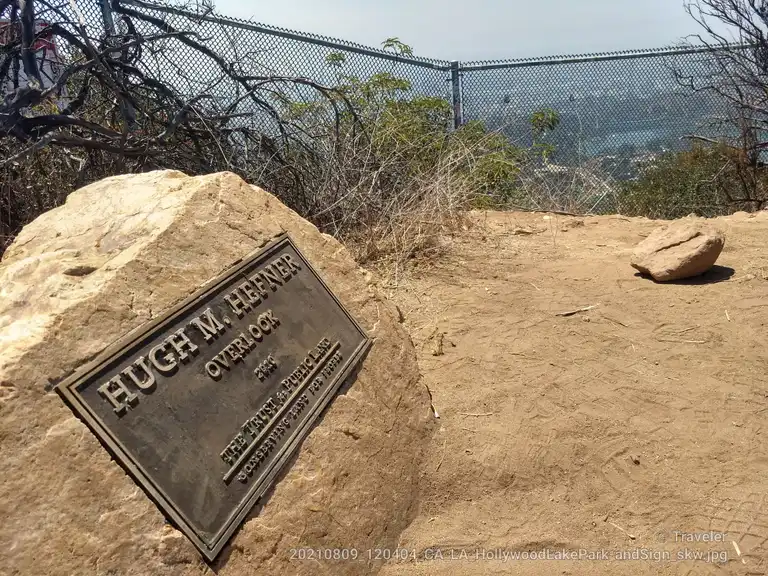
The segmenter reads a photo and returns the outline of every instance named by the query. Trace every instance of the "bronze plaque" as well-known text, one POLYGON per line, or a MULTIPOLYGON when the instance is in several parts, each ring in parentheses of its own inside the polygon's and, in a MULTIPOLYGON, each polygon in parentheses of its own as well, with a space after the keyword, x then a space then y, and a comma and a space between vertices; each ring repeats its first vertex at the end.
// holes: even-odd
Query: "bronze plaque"
POLYGON ((191 540, 209 561, 215 558, 257 500, 270 487, 280 469, 309 431, 310 427, 370 346, 370 339, 323 282, 286 234, 238 264, 151 324, 133 332, 57 386, 56 390, 166 515, 191 540))

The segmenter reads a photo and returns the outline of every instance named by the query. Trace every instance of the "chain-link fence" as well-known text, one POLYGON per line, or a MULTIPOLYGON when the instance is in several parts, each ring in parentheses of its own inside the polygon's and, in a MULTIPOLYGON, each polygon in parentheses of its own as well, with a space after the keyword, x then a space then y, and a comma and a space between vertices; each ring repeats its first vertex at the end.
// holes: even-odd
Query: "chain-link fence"
MULTIPOLYGON (((712 51, 701 48, 667 49, 558 58, 463 63, 413 57, 320 36, 291 31, 201 11, 127 0, 121 4, 162 20, 176 30, 194 31, 197 41, 212 51, 210 57, 172 37, 154 43, 141 60, 155 77, 175 86, 181 93, 198 94, 204 89, 225 103, 238 101, 245 122, 259 122, 268 133, 275 118, 252 115, 251 100, 241 98, 241 88, 214 63, 214 54, 226 62, 236 62, 242 74, 305 77, 328 87, 339 83, 342 77, 364 80, 383 72, 409 81, 412 95, 431 96, 447 99, 454 111, 454 127, 472 121, 481 121, 490 129, 503 132, 515 146, 546 150, 540 161, 521 174, 521 184, 531 200, 526 207, 600 213, 638 210, 621 199, 622 184, 637 178, 642 168, 667 151, 679 151, 691 146, 690 134, 719 138, 731 130, 726 120, 732 115, 724 99, 685 86, 678 76, 705 77, 712 73, 712 51), (559 122, 537 132, 531 123, 536 113, 555 115, 559 122)), ((123 23, 100 2, 91 0, 77 5, 93 38, 103 37, 105 27, 120 33, 123 23)), ((291 101, 316 99, 317 92, 291 84, 291 101)))
MULTIPOLYGON (((223 62, 237 67, 238 74, 246 76, 273 76, 306 78, 324 86, 332 87, 352 78, 364 81, 376 74, 385 73, 409 81, 411 94, 449 98, 450 80, 446 75, 449 63, 437 60, 399 55, 393 52, 311 34, 302 33, 215 14, 203 9, 198 12, 166 5, 124 0, 123 5, 164 22, 175 30, 194 33, 194 41, 209 49, 223 62)), ((152 51, 142 57, 142 64, 151 70, 152 76, 175 87, 182 94, 196 95, 202 92, 214 92, 224 105, 241 99, 237 111, 251 122, 258 121, 268 133, 274 121, 264 114, 248 117, 252 101, 242 98, 242 86, 225 75, 213 59, 175 38, 152 42, 152 51)), ((123 24, 118 16, 104 12, 104 4, 91 0, 81 4, 85 22, 90 34, 97 39, 106 26, 112 26, 119 35, 123 24)), ((317 100, 318 93, 310 87, 284 84, 272 103, 289 100, 295 102, 317 100)), ((132 23, 142 35, 157 34, 158 27, 135 18, 132 23)))
POLYGON ((717 73, 716 59, 709 48, 679 48, 513 61, 465 63, 460 66, 463 121, 482 120, 487 126, 504 132, 511 141, 525 147, 539 146, 548 149, 547 159, 528 174, 530 193, 543 203, 590 212, 632 211, 633 206, 621 205, 619 191, 625 182, 637 178, 642 168, 664 153, 690 149, 693 136, 717 138, 731 134, 733 113, 726 100, 710 91, 697 90, 687 81, 692 78, 703 81, 717 73), (550 130, 537 132, 531 120, 535 114, 554 113, 560 122, 550 130))

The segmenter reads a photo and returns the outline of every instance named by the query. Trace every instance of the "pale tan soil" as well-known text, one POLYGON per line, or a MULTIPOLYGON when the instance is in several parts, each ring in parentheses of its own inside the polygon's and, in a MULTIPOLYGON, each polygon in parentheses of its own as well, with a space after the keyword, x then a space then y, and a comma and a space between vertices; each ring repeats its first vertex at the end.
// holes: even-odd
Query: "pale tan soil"
POLYGON ((662 285, 636 276, 629 264, 631 249, 658 224, 647 220, 610 217, 578 219, 537 214, 476 214, 485 224, 453 240, 448 256, 428 267, 422 266, 390 294, 405 315, 440 420, 422 473, 420 513, 401 537, 401 548, 416 552, 418 560, 391 561, 382 572, 383 576, 525 574, 546 576, 557 574, 764 574, 768 569, 768 410, 768 212, 751 218, 745 214, 715 220, 726 232, 726 246, 717 264, 735 270, 730 277, 718 269, 705 278, 719 282, 662 285), (644 549, 670 555, 657 561, 536 560, 500 561, 478 559, 475 554, 497 550, 546 552, 644 549), (727 531, 726 542, 690 544, 675 541, 674 530, 688 532, 727 531), (676 560, 686 550, 728 555, 726 564, 676 560), (594 309, 564 318, 556 313, 593 305, 594 309), (433 355, 438 341, 434 331, 445 332, 442 355, 433 355), (442 549, 442 560, 424 560, 428 550, 442 549), (532 235, 513 234, 516 226, 540 232, 532 235))

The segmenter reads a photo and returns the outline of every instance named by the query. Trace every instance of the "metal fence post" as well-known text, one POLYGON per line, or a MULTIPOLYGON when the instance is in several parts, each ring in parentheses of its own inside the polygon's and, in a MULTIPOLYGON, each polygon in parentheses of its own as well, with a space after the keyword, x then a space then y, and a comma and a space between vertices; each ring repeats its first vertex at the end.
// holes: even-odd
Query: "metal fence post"
POLYGON ((115 29, 112 11, 111 7, 108 0, 100 0, 99 5, 100 3, 101 10, 105 31, 111 36, 115 36, 115 29))
POLYGON ((461 94, 461 81, 459 72, 460 68, 460 61, 451 61, 450 71, 451 71, 452 96, 454 129, 458 129, 463 124, 461 94))

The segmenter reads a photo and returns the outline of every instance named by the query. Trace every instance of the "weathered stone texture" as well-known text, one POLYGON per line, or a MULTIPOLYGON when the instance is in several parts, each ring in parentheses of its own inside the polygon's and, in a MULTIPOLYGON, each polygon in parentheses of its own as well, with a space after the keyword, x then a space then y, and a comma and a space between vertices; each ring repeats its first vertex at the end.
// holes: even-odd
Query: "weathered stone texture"
POLYGON ((73 193, 64 205, 41 216, 23 230, 0 263, 0 539, 1 574, 38 576, 107 575, 198 575, 205 572, 199 555, 186 538, 166 524, 160 512, 52 390, 51 385, 135 327, 160 314, 238 260, 285 230, 376 343, 347 393, 337 397, 258 513, 252 513, 216 562, 218 576, 293 574, 361 575, 377 568, 360 563, 291 562, 290 550, 297 547, 348 548, 393 547, 415 508, 420 452, 431 429, 428 397, 420 381, 413 345, 398 321, 396 309, 379 295, 370 274, 358 267, 342 244, 319 231, 266 192, 227 172, 192 178, 171 170, 108 178, 73 193))
POLYGON ((656 229, 636 247, 631 260, 631 265, 642 273, 649 275, 659 282, 672 281, 697 276, 709 270, 714 265, 722 250, 725 242, 725 236, 721 231, 697 221, 685 219, 676 221, 656 229))

